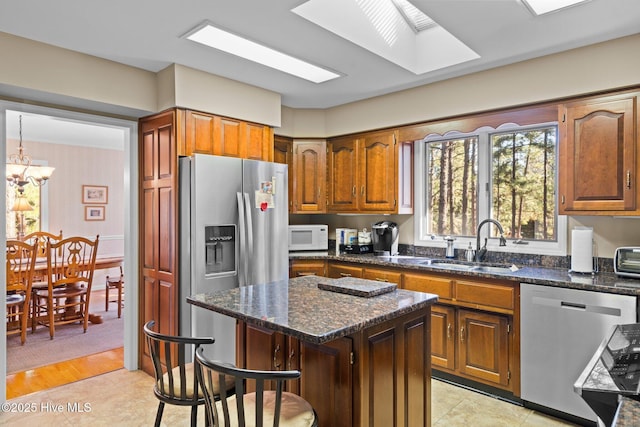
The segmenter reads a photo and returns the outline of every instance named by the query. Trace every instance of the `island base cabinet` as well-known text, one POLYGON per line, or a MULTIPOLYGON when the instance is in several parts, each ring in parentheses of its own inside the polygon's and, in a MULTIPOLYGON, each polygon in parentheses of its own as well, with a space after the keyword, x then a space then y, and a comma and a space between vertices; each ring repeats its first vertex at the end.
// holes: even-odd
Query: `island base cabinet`
POLYGON ((286 387, 288 391, 298 394, 310 403, 318 415, 318 427, 427 427, 431 425, 430 405, 431 375, 430 348, 431 336, 430 327, 431 309, 427 307, 323 344, 313 344, 263 327, 238 322, 237 361, 238 366, 254 369, 275 370, 295 369, 301 372, 299 381, 289 381, 286 387))
POLYGON ((356 386, 354 401, 359 408, 355 415, 354 426, 368 427, 407 426, 423 427, 431 425, 430 394, 431 385, 430 340, 430 310, 402 317, 364 330, 356 340, 356 368, 359 373, 357 377, 360 381, 356 386))

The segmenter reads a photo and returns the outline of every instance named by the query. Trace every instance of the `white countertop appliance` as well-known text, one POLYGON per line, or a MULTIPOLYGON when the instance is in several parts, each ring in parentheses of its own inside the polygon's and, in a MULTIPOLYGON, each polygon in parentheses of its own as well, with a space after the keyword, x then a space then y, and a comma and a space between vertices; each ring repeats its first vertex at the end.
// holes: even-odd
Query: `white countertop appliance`
POLYGON ((328 225, 308 224, 310 225, 289 225, 288 232, 288 244, 289 252, 325 251, 328 251, 328 225))

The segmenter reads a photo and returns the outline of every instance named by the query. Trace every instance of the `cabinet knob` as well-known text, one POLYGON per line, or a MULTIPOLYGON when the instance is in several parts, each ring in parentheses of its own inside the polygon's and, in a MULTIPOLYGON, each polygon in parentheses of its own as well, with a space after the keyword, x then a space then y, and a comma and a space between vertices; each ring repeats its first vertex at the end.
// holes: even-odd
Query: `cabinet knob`
POLYGON ((348 273, 342 273, 341 271, 340 276, 345 277, 352 277, 352 274, 348 273))
POLYGON ((631 172, 629 169, 626 174, 626 187, 627 189, 631 189, 631 172))
POLYGON ((465 338, 465 328, 463 325, 460 329, 460 341, 463 342, 464 342, 465 338))
POLYGON ((450 340, 451 340, 452 336, 452 332, 453 326, 450 322, 447 326, 447 339, 450 340))

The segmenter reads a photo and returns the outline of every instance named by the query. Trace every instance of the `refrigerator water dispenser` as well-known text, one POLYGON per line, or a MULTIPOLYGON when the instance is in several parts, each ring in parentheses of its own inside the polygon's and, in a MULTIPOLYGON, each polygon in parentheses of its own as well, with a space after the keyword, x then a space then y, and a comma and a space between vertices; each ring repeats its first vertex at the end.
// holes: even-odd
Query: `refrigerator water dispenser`
POLYGON ((236 269, 236 263, 235 256, 236 252, 235 225, 223 225, 221 226, 205 226, 205 275, 214 274, 234 273, 236 269))

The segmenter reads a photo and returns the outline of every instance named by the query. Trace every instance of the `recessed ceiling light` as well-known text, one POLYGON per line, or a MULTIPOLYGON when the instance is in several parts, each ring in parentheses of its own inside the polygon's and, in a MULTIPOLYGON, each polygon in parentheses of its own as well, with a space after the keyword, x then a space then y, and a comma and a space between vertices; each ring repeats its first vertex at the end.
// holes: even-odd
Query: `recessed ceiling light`
POLYGON ((525 5, 536 15, 540 15, 551 12, 570 6, 580 3, 588 1, 589 0, 522 0, 525 5))
POLYGON ((316 83, 320 83, 340 77, 339 74, 311 64, 275 50, 259 44, 211 25, 205 24, 186 34, 185 37, 190 40, 261 64, 316 83))

